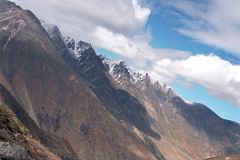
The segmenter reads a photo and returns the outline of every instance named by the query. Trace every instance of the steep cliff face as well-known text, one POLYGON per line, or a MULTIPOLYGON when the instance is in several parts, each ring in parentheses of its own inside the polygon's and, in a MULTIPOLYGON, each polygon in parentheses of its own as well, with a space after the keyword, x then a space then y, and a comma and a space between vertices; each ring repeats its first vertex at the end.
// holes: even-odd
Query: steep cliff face
POLYGON ((151 119, 148 115, 145 108, 140 104, 138 99, 137 99, 126 91, 115 87, 111 80, 110 81, 109 76, 106 72, 106 68, 102 62, 102 57, 96 55, 94 50, 90 44, 80 41, 75 45, 74 39, 68 38, 60 38, 63 37, 58 30, 57 26, 48 27, 46 28, 54 43, 57 48, 62 48, 59 50, 60 54, 63 58, 73 69, 88 85, 94 92, 97 96, 103 103, 108 111, 114 115, 118 120, 122 120, 134 126, 144 133, 149 135, 157 139, 160 139, 160 135, 159 135, 151 129, 150 123, 151 119), (62 47, 58 47, 60 43, 62 47), (65 46, 63 41, 65 40, 65 46))
MULTIPOLYGON (((29 11, 23 10, 12 3, 0 0, 0 78, 0 82, 13 96, 16 101, 40 128, 67 140, 77 154, 82 159, 105 159, 133 159, 156 159, 156 156, 150 151, 143 138, 136 135, 133 128, 127 123, 121 122, 107 110, 95 95, 79 77, 61 58, 57 50, 36 17, 29 11)), ((144 111, 139 110, 140 114, 145 114, 144 111)), ((151 130, 148 126, 147 131, 151 130)))
POLYGON ((175 94, 173 90, 168 85, 157 82, 153 82, 148 74, 142 74, 134 72, 125 65, 124 61, 112 61, 96 54, 90 44, 80 41, 77 45, 72 38, 64 38, 60 32, 55 32, 46 28, 49 34, 54 36, 53 41, 56 46, 61 45, 63 49, 60 52, 63 58, 88 85, 105 105, 106 108, 118 119, 135 126, 140 131, 139 135, 146 135, 152 139, 154 143, 167 159, 189 160, 194 159, 200 160, 208 157, 212 155, 217 155, 221 151, 226 154, 229 154, 240 151, 240 126, 236 123, 222 119, 204 105, 185 101, 175 94), (161 141, 157 135, 161 135, 161 141), (65 39, 65 45, 63 42, 65 39))

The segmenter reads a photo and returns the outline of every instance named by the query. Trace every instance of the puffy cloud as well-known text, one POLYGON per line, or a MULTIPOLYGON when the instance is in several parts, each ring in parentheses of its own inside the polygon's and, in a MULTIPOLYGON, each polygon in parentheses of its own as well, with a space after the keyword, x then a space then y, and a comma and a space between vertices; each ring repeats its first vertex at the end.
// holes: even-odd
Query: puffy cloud
POLYGON ((180 0, 159 0, 165 5, 169 6, 174 9, 177 13, 179 19, 183 26, 178 29, 178 32, 182 34, 190 37, 201 43, 202 43, 222 49, 235 55, 239 57, 240 55, 240 37, 236 35, 240 35, 239 25, 240 27, 240 20, 239 16, 240 10, 240 0, 209 0, 203 1, 193 0, 195 1, 184 0, 178 1, 180 0))
POLYGON ((139 45, 135 45, 141 41, 150 48, 149 41, 149 33, 144 31, 145 26, 151 11, 149 8, 141 6, 140 2, 137 0, 108 0, 104 1, 94 0, 82 0, 78 1, 72 0, 58 0, 60 1, 52 0, 12 0, 24 8, 33 11, 38 17, 46 22, 58 25, 64 34, 65 35, 69 35, 75 39, 87 41, 98 47, 104 48, 126 57, 133 58, 137 56, 137 52, 141 51, 147 54, 147 51, 139 45))
POLYGON ((133 36, 132 38, 127 38, 121 34, 114 33, 111 31, 101 27, 98 27, 92 34, 92 35, 96 41, 94 42, 100 46, 101 46, 106 49, 114 51, 114 52, 126 57, 136 60, 136 59, 145 61, 148 60, 154 60, 168 57, 169 58, 175 59, 180 58, 185 58, 191 55, 191 53, 190 52, 177 50, 168 49, 152 48, 149 44, 150 38, 151 40, 151 35, 146 33, 133 36))
POLYGON ((222 59, 217 56, 211 54, 209 55, 200 55, 190 56, 189 58, 185 59, 178 60, 164 59, 155 62, 150 70, 150 74, 151 73, 155 79, 159 79, 161 80, 170 82, 177 79, 179 77, 186 82, 199 84, 207 88, 212 94, 216 96, 230 101, 236 104, 236 105, 240 106, 240 65, 234 65, 225 60, 222 59))
MULTIPOLYGON (((40 0, 42 1, 34 0, 13 0, 25 8, 30 9, 39 17, 52 23, 70 27, 73 25, 71 23, 78 24, 79 30, 84 26, 80 25, 84 23, 92 27, 99 26, 121 33, 128 33, 133 32, 138 29, 144 26, 151 12, 148 8, 141 7, 137 0, 113 0, 102 1, 94 0, 83 0, 79 1, 71 0, 58 0, 60 1, 52 0, 40 0)), ((71 30, 66 31, 71 33, 71 30)))
POLYGON ((150 9, 141 5, 139 0, 108 0, 104 1, 94 0, 83 0, 79 1, 71 0, 58 0, 60 1, 52 0, 12 0, 24 8, 32 11, 41 19, 49 23, 55 24, 59 26, 64 35, 69 35, 77 40, 83 40, 91 43, 95 46, 109 50, 124 57, 137 60, 139 64, 144 65, 146 59, 151 60, 155 59, 155 57, 162 57, 183 58, 189 56, 189 52, 179 52, 169 49, 157 49, 150 46, 151 36, 149 30, 145 31, 145 25, 151 13, 150 9))

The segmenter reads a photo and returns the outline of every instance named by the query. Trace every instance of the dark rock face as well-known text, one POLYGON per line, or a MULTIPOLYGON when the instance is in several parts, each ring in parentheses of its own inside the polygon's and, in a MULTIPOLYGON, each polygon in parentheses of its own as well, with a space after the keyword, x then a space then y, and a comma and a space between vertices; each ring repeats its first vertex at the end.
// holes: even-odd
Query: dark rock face
MULTIPOLYGON (((68 49, 63 49, 59 50, 65 62, 69 64, 80 77, 85 81, 98 97, 104 104, 108 111, 112 113, 116 118, 120 120, 124 120, 138 128, 141 131, 159 140, 160 136, 150 128, 150 123, 151 119, 147 114, 145 109, 139 102, 137 98, 133 96, 125 90, 115 88, 108 76, 107 71, 102 61, 102 57, 97 55, 91 45, 85 42, 79 41, 74 49, 72 51, 72 45, 69 44, 69 42, 74 41, 69 38, 65 38, 66 42, 66 48, 68 49), (76 56, 71 55, 71 52, 74 52, 76 56), (68 53, 64 52, 69 49, 68 53)), ((49 34, 59 38, 54 38, 52 39, 56 47, 57 46, 64 43, 61 41, 57 41, 62 37, 60 32, 53 32, 47 28, 46 28, 49 34)), ((115 72, 122 69, 121 64, 115 70, 115 72)))
POLYGON ((230 135, 229 136, 229 131, 233 129, 237 129, 239 130, 235 132, 240 134, 240 125, 234 122, 222 119, 218 116, 206 106, 196 103, 191 106, 190 106, 186 103, 180 98, 175 96, 172 100, 172 102, 175 106, 179 108, 181 112, 181 114, 191 125, 195 127, 199 130, 205 130, 209 137, 212 139, 225 140, 223 139, 227 136, 233 138, 235 138, 230 135))
POLYGON ((181 114, 188 123, 189 123, 198 130, 203 130, 207 135, 210 139, 218 141, 224 143, 226 143, 226 141, 232 145, 230 146, 224 146, 222 150, 223 154, 227 155, 230 154, 239 153, 240 151, 240 125, 234 122, 226 120, 223 119, 218 116, 206 106, 205 106, 201 104, 194 103, 196 104, 189 105, 182 100, 182 99, 178 97, 173 97, 172 102, 175 106, 179 108, 181 114))

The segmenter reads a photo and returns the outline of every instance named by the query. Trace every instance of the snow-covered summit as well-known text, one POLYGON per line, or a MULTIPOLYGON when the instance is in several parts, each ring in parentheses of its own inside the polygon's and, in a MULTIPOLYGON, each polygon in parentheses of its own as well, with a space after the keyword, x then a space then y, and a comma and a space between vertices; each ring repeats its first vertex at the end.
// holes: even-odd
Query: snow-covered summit
POLYGON ((61 46, 63 49, 65 45, 68 51, 74 58, 79 60, 81 57, 83 52, 84 52, 89 49, 92 49, 92 47, 90 43, 85 43, 87 42, 79 41, 77 44, 74 39, 68 36, 66 36, 66 37, 62 35, 59 29, 56 25, 49 24, 44 22, 45 21, 41 21, 41 23, 44 28, 48 34, 51 39, 57 41, 58 43, 56 44, 58 44, 63 42, 65 44, 61 44, 61 46))
POLYGON ((81 53, 93 47, 91 45, 90 43, 82 42, 84 41, 79 41, 77 45, 76 49, 78 53, 81 53))
POLYGON ((108 72, 116 82, 121 84, 121 85, 125 84, 129 85, 129 84, 137 87, 143 89, 141 90, 145 90, 148 88, 155 88, 155 90, 159 90, 161 93, 165 93, 167 95, 171 97, 176 96, 175 92, 174 92, 170 86, 164 83, 162 84, 158 81, 154 81, 150 76, 148 73, 135 72, 128 68, 124 60, 110 60, 106 58, 103 58, 103 63, 108 72))
POLYGON ((127 66, 124 60, 111 60, 101 56, 101 55, 97 56, 90 43, 85 43, 87 42, 79 41, 77 44, 74 39, 70 37, 64 37, 60 32, 57 26, 44 23, 42 23, 43 26, 48 33, 51 39, 61 39, 61 40, 57 40, 60 44, 60 41, 62 40, 64 44, 61 45, 60 50, 64 45, 70 55, 75 59, 76 63, 85 63, 85 61, 89 61, 90 59, 93 63, 97 62, 94 59, 98 58, 102 60, 100 63, 103 63, 104 68, 106 69, 109 74, 113 79, 113 80, 121 85, 125 85, 129 86, 130 85, 143 90, 152 89, 157 90, 163 93, 169 97, 171 97, 176 96, 176 95, 169 85, 161 84, 161 83, 152 79, 148 73, 136 72, 127 67, 127 66))
POLYGON ((126 67, 126 65, 124 61, 122 60, 110 60, 106 58, 105 59, 104 57, 103 62, 108 71, 111 75, 117 74, 117 73, 122 74, 125 73, 123 72, 128 70, 126 67))
POLYGON ((77 59, 80 59, 82 55, 82 53, 83 53, 87 50, 92 48, 91 44, 89 43, 85 43, 87 42, 80 41, 76 44, 74 39, 70 37, 64 37, 63 39, 65 43, 68 48, 70 53, 77 59))
POLYGON ((65 43, 68 48, 73 50, 74 52, 75 50, 75 40, 73 38, 69 37, 64 37, 63 39, 65 43))
POLYGON ((46 23, 43 21, 41 21, 41 24, 44 28, 48 34, 51 39, 56 37, 57 36, 61 36, 62 39, 64 37, 62 36, 60 31, 58 27, 55 25, 46 23))
POLYGON ((130 82, 134 84, 136 84, 142 80, 144 76, 144 75, 140 73, 134 72, 129 68, 127 66, 124 60, 110 60, 105 58, 104 60, 103 58, 103 63, 105 66, 105 67, 109 73, 115 80, 120 81, 126 81, 130 82))

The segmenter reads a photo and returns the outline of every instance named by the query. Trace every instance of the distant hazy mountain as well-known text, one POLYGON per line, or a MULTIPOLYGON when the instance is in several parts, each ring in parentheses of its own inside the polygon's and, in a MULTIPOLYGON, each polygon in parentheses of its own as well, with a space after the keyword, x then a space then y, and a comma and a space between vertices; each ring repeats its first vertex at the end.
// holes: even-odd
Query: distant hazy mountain
POLYGON ((32 159, 95 160, 199 160, 207 158, 211 155, 216 156, 221 151, 225 154, 234 154, 240 152, 240 124, 222 119, 204 105, 183 101, 168 85, 153 81, 149 75, 137 73, 128 68, 123 60, 113 61, 96 54, 91 44, 81 41, 77 42, 73 39, 62 35, 57 26, 42 23, 29 11, 24 10, 12 3, 4 0, 0 0, 0 105, 0 109, 8 112, 11 120, 0 111, 0 158, 10 158, 2 155, 2 151, 6 151, 7 145, 12 144, 15 148, 10 148, 13 157, 20 155, 19 159, 32 159), (15 126, 23 129, 23 131, 15 130, 15 126), (21 137, 25 137, 23 142, 21 137), (20 151, 17 153, 12 150, 20 151))

